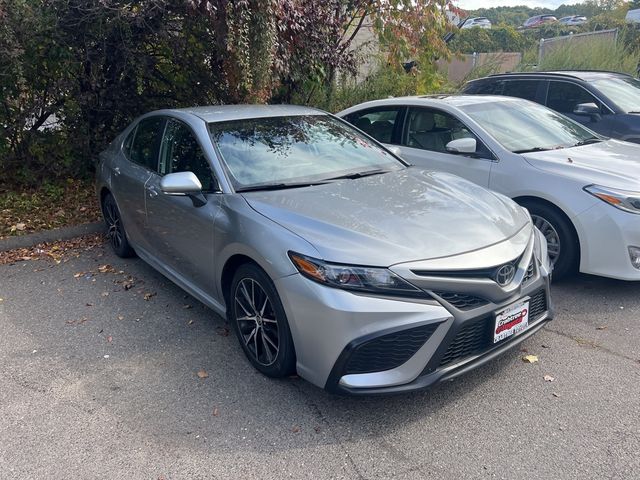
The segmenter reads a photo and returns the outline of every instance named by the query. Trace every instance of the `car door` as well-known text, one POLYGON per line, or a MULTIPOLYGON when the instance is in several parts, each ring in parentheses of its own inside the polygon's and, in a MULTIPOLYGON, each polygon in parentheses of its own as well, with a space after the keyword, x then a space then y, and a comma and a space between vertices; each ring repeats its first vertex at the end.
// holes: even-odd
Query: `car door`
POLYGON ((436 109, 420 107, 410 107, 405 121, 400 149, 402 157, 410 163, 424 168, 449 172, 467 179, 479 185, 487 187, 489 183, 491 170, 495 157, 482 141, 462 122, 452 114, 436 109), (472 154, 455 154, 447 151, 447 143, 460 138, 472 138, 476 140, 476 152, 472 154))
POLYGON ((210 165, 195 135, 188 125, 179 120, 170 118, 167 122, 161 144, 159 170, 152 174, 145 188, 146 198, 147 228, 154 256, 170 274, 211 296, 215 295, 214 221, 221 207, 222 198, 210 165), (165 174, 190 171, 197 176, 203 187, 202 192, 207 201, 204 205, 197 206, 189 196, 175 196, 164 194, 160 188, 160 181, 165 174))
POLYGON ((603 135, 610 136, 612 127, 610 110, 597 98, 583 87, 573 82, 551 80, 549 84, 546 101, 546 106, 554 110, 567 116, 593 130, 603 135), (574 113, 576 106, 584 103, 593 103, 598 107, 600 111, 598 115, 582 115, 574 113))
POLYGON ((142 119, 131 131, 125 139, 121 152, 115 158, 112 170, 112 180, 111 187, 119 208, 127 233, 131 240, 137 247, 148 248, 148 239, 145 233, 146 212, 145 201, 145 184, 157 167, 160 142, 165 121, 165 117, 155 116, 142 119))

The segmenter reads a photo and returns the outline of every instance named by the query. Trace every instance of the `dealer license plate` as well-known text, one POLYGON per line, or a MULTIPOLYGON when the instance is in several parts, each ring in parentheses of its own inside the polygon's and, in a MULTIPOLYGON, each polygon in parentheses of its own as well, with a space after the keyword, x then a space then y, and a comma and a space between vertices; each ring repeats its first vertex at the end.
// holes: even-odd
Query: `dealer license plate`
POLYGON ((529 302, 528 299, 512 305, 496 313, 496 318, 494 330, 494 343, 495 343, 517 334, 527 329, 529 317, 529 302))

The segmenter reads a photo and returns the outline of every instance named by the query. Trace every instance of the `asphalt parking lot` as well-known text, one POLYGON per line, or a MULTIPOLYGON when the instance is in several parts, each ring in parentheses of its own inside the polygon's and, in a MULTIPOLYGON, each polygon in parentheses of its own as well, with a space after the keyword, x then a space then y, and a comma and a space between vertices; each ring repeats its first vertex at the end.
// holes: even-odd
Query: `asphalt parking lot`
POLYGON ((640 470, 640 316, 640 285, 582 276, 554 287, 557 319, 519 348, 467 375, 424 392, 395 397, 349 398, 332 396, 298 378, 274 381, 257 374, 244 358, 236 340, 222 320, 138 259, 120 260, 100 246, 59 264, 40 259, 0 267, 0 479, 78 478, 141 479, 287 478, 510 479, 636 479, 640 470), (524 363, 522 355, 537 355, 538 363, 524 363))

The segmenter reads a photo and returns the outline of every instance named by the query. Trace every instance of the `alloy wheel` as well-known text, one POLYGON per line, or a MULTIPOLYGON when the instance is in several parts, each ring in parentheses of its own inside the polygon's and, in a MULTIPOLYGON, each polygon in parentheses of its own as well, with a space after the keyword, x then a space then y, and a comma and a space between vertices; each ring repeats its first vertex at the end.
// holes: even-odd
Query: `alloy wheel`
POLYGON ((272 365, 276 361, 279 350, 279 338, 278 323, 272 303, 268 295, 258 282, 250 278, 243 278, 237 285, 234 295, 234 308, 236 321, 245 346, 255 361, 264 366, 272 365))
POLYGON ((552 264, 554 265, 559 257, 561 250, 561 246, 560 237, 556 229, 549 221, 542 217, 537 215, 531 215, 534 224, 540 231, 546 239, 549 258, 552 264))

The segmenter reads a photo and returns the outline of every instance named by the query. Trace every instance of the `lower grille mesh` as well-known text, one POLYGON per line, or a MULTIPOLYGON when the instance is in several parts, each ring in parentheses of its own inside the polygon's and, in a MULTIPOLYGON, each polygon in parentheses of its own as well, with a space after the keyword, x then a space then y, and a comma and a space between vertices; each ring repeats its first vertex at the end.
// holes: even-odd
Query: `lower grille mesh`
POLYGON ((345 370, 345 374, 355 374, 375 372, 393 369, 401 365, 414 355, 417 351, 430 337, 440 324, 436 323, 417 327, 378 337, 355 348, 347 363, 345 370))
MULTIPOLYGON (((440 362, 440 367, 454 363, 466 357, 480 353, 494 345, 492 336, 493 332, 494 319, 492 315, 477 320, 466 323, 458 332, 454 339, 449 345, 440 362)), ((533 323, 543 314, 548 310, 546 291, 542 289, 531 295, 529 302, 529 323, 533 323)))
POLYGON ((455 307, 461 310, 469 310, 483 306, 488 304, 489 302, 483 298, 472 295, 460 293, 442 292, 438 292, 434 291, 433 293, 437 295, 455 307))

